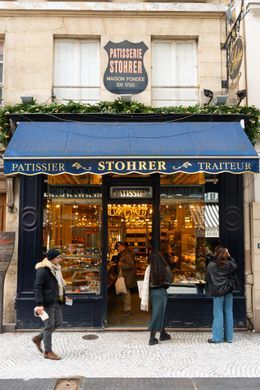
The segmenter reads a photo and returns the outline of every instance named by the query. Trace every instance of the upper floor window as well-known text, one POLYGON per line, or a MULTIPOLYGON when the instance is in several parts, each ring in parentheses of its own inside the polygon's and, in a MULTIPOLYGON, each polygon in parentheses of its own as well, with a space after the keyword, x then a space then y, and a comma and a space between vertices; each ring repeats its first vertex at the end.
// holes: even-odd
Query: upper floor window
POLYGON ((199 100, 198 75, 197 72, 197 45, 196 41, 172 40, 154 40, 152 47, 152 106, 166 106, 193 105, 198 104, 199 100))
POLYGON ((2 89, 3 91, 3 42, 0 42, 0 105, 2 104, 3 98, 2 89))
POLYGON ((71 100, 80 101, 88 103, 97 103, 100 99, 100 49, 98 40, 59 39, 55 41, 54 74, 54 82, 53 91, 56 99, 62 101, 71 100))

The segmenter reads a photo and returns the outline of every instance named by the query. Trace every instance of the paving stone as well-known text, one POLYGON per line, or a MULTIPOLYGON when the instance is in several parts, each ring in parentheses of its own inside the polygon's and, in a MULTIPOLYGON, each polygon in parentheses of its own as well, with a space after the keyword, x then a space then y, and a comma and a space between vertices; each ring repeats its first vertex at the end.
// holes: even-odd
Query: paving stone
POLYGON ((0 334, 0 379, 19 379, 64 378, 180 378, 260 378, 260 334, 245 332, 236 332, 234 343, 208 344, 207 340, 210 336, 210 332, 171 332, 172 340, 161 342, 153 347, 148 345, 149 333, 140 331, 132 332, 105 331, 97 332, 55 332, 53 336, 53 350, 63 358, 59 361, 52 361, 44 359, 31 340, 35 332, 21 332, 0 334), (85 340, 81 337, 87 334, 98 334, 99 338, 92 340, 85 340))

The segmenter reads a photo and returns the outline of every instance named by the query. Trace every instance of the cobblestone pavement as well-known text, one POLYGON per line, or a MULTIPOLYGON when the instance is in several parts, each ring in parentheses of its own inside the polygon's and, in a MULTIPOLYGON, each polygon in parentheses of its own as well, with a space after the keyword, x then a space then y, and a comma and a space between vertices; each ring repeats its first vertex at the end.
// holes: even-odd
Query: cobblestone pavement
POLYGON ((148 332, 126 332, 94 331, 92 332, 56 332, 53 337, 54 351, 63 357, 61 361, 52 361, 44 359, 30 339, 37 333, 5 333, 0 335, 0 379, 6 379, 63 378, 74 377, 97 378, 222 378, 234 377, 253 378, 260 377, 260 333, 236 332, 234 343, 208 344, 207 340, 210 336, 210 332, 171 332, 172 340, 162 342, 154 346, 148 346, 148 332), (86 340, 81 337, 88 334, 95 334, 99 337, 94 340, 86 340))

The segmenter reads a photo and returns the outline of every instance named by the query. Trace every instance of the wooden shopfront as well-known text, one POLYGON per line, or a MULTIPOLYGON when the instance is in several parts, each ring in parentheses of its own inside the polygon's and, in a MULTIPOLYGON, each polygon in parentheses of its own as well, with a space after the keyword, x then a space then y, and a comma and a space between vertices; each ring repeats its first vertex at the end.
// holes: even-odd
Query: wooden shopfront
MULTIPOLYGON (((114 327, 147 328, 149 314, 140 312, 138 290, 132 290, 134 306, 132 315, 126 318, 120 315, 121 301, 114 293, 115 269, 115 242, 126 240, 135 257, 137 278, 142 280, 147 263, 148 250, 152 240, 156 247, 170 256, 174 280, 168 291, 167 327, 191 328, 210 327, 212 319, 211 299, 205 294, 204 276, 209 252, 220 242, 227 247, 239 266, 238 272, 242 287, 244 283, 243 202, 243 172, 258 172, 258 157, 239 123, 241 118, 199 116, 191 121, 180 121, 178 117, 146 116, 145 120, 137 116, 101 117, 94 121, 90 114, 82 117, 70 117, 72 121, 49 122, 41 116, 32 122, 25 118, 18 126, 5 154, 5 174, 18 175, 20 183, 20 208, 18 262, 18 282, 16 302, 17 328, 34 328, 39 326, 38 320, 32 315, 34 306, 33 291, 34 269, 35 263, 43 258, 45 251, 51 247, 59 248, 63 259, 62 264, 67 294, 73 298, 74 304, 64 309, 64 327, 97 328, 114 327), (224 134, 226 143, 222 143, 224 134)), ((235 294, 234 305, 235 327, 246 327, 245 295, 243 287, 240 292, 235 294)))

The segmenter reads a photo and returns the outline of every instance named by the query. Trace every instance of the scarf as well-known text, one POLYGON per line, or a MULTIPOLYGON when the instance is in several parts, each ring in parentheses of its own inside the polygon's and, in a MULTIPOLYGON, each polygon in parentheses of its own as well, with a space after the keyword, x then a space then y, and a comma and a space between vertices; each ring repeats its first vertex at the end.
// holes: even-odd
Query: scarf
POLYGON ((141 305, 140 309, 144 311, 148 311, 149 309, 149 290, 150 272, 150 265, 147 266, 144 277, 143 285, 141 293, 141 305))

